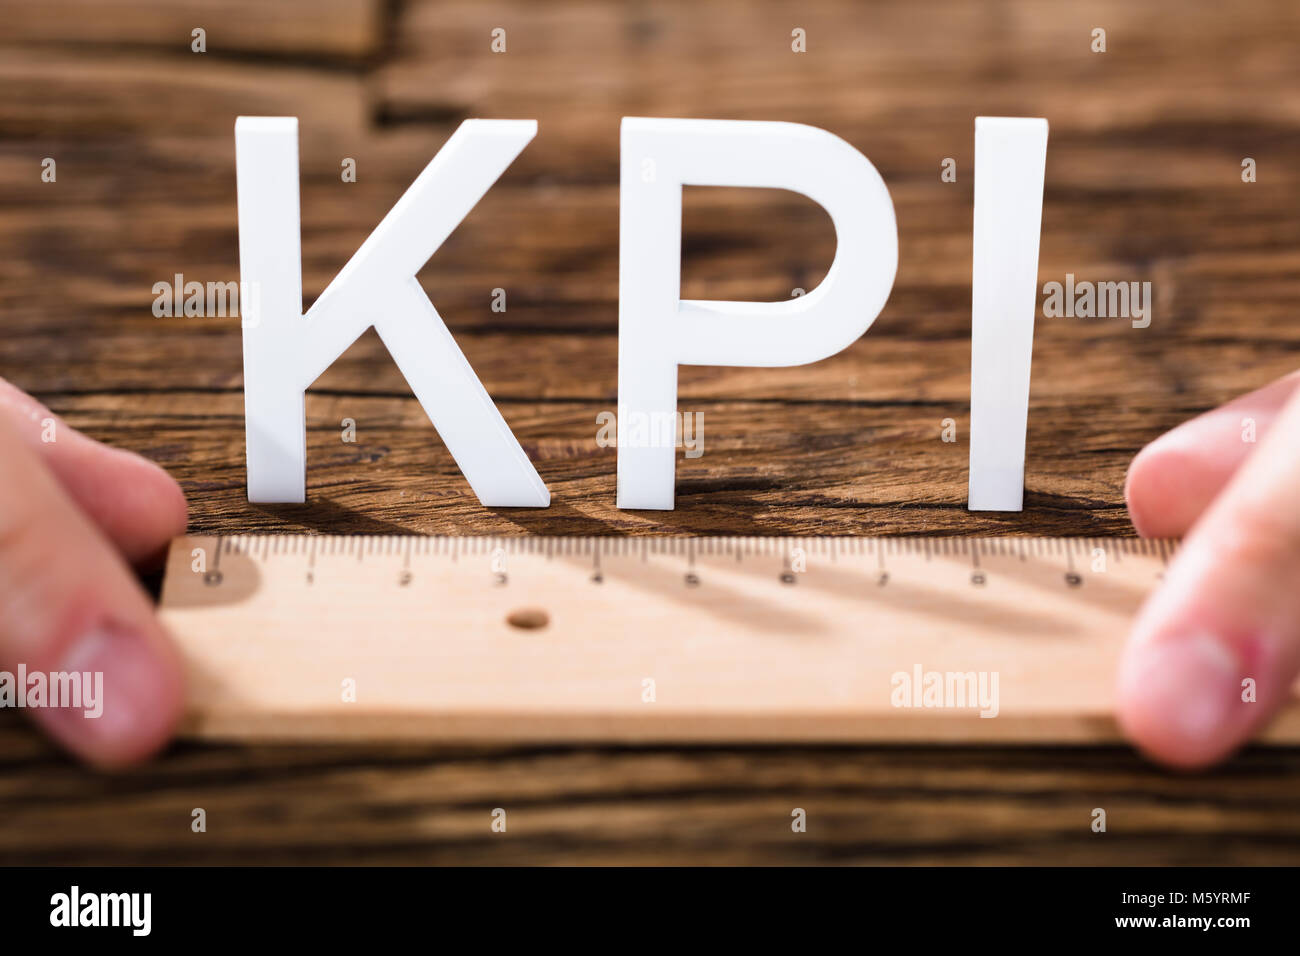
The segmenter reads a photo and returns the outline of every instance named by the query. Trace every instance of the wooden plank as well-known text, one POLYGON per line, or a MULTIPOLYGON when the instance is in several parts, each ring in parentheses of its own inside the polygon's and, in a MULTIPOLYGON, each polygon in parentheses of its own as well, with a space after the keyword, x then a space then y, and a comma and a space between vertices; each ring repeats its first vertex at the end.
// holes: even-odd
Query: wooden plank
POLYGON ((1135 387, 1122 401, 1135 403, 1121 414, 1109 393, 1086 405, 1067 395, 1056 405, 1040 405, 1030 424, 1027 511, 1021 515, 978 515, 965 512, 966 416, 962 400, 914 403, 736 401, 690 397, 681 407, 703 416, 702 455, 678 460, 679 510, 662 514, 619 511, 614 505, 615 449, 597 445, 599 413, 613 409, 613 401, 501 402, 502 412, 553 491, 553 506, 541 512, 481 509, 420 407, 397 380, 395 394, 363 396, 348 391, 308 393, 308 506, 251 506, 244 493, 242 397, 236 392, 156 392, 149 401, 130 393, 54 396, 56 405, 96 437, 139 450, 162 462, 180 479, 192 503, 192 527, 200 530, 302 528, 320 530, 520 533, 524 531, 613 532, 854 533, 872 531, 979 533, 1028 530, 1062 533, 1128 533, 1132 527, 1117 497, 1132 448, 1181 416, 1175 408, 1154 404, 1135 387), (941 441, 943 418, 956 420, 957 442, 941 441), (343 419, 356 422, 356 444, 343 443, 343 419))
MULTIPOLYGON (((124 154, 119 177, 95 174, 90 156, 59 157, 65 179, 54 185, 39 182, 39 152, 29 147, 0 167, 0 197, 4 198, 0 297, 16 322, 57 311, 54 293, 148 318, 155 284, 179 272, 198 281, 234 282, 238 277, 232 149, 223 124, 221 138, 207 145, 224 158, 220 171, 203 164, 178 170, 168 157, 124 154), (85 250, 78 259, 50 257, 49 249, 72 243, 85 250), (182 195, 193 186, 182 216, 159 196, 182 195), (49 270, 63 272, 61 284, 50 285, 49 270)), ((1268 342, 1289 334, 1283 318, 1300 303, 1300 237, 1283 184, 1240 185, 1200 194, 1132 191, 1101 199, 1086 192, 1047 200, 1040 264, 1040 281, 1121 275, 1152 282, 1157 297, 1153 330, 1130 336, 1135 342, 1183 329, 1218 334, 1251 316, 1264 323, 1268 342), (1149 232, 1125 229, 1128 215, 1162 226, 1149 232)), ((615 330, 617 301, 617 191, 614 186, 541 188, 511 169, 422 272, 436 304, 454 326, 615 330), (490 311, 496 287, 509 293, 506 314, 490 311)), ((823 215, 806 201, 704 191, 687 197, 683 294, 695 297, 779 298, 816 285, 834 253, 833 235, 823 215)), ((897 184, 892 191, 900 223, 900 268, 893 296, 869 337, 907 328, 956 335, 969 321, 970 236, 955 227, 970 220, 969 188, 941 184, 897 184)), ((336 173, 342 146, 304 145, 303 215, 304 282, 309 300, 326 285, 442 142, 429 139, 403 146, 400 154, 362 158, 362 184, 344 184, 336 173)), ((1115 323, 1044 321, 1040 327, 1067 326, 1079 334, 1115 329, 1115 323)))
POLYGON ((0 44, 23 48, 34 44, 130 47, 152 51, 191 54, 191 31, 200 27, 207 31, 207 56, 216 57, 251 53, 359 60, 377 54, 382 41, 383 9, 382 0, 224 0, 219 4, 204 0, 42 0, 36 4, 20 0, 0 0, 0 21, 5 24, 0 44))
MULTIPOLYGON (((7 138, 92 141, 129 134, 164 141, 188 138, 191 154, 221 142, 233 144, 233 125, 236 115, 299 115, 302 121, 302 138, 309 147, 323 145, 330 135, 354 133, 369 119, 361 79, 346 73, 327 73, 277 65, 246 64, 196 57, 192 60, 114 52, 91 55, 64 50, 5 49, 0 57, 0 82, 8 93, 0 102, 0 130, 7 138)), ((33 187, 48 186, 37 175, 33 187)))
POLYGON ((129 775, 90 775, 64 759, 13 711, 0 713, 0 861, 7 865, 220 864, 680 864, 1023 864, 1294 865, 1300 858, 1300 816, 1293 811, 1300 748, 1251 748, 1218 773, 1169 774, 1117 748, 771 746, 767 747, 594 747, 325 744, 238 747, 188 743, 129 775), (1088 826, 1096 806, 1107 808, 1110 831, 1101 839, 1088 826), (193 807, 208 811, 209 832, 195 836, 189 828, 193 807), (808 811, 808 832, 792 834, 789 821, 795 806, 808 811), (491 832, 493 808, 507 809, 507 833, 491 832))
MULTIPOLYGON (((1294 126, 1300 106, 1285 94, 1293 77, 1300 14, 1285 0, 1251 4, 1228 22, 1213 4, 1096 2, 1066 7, 1028 0, 977 6, 957 0, 919 5, 902 0, 808 4, 784 0, 702 3, 674 0, 644 5, 419 0, 404 8, 394 56, 380 69, 381 110, 396 121, 460 115, 537 117, 542 128, 534 153, 569 157, 570 176, 582 175, 581 159, 614 150, 613 124, 624 114, 793 120, 829 128, 863 148, 887 177, 930 175, 942 156, 970 157, 971 121, 976 114, 1047 116, 1053 126, 1049 176, 1055 175, 1054 156, 1081 134, 1117 133, 1132 146, 1131 178, 1165 183, 1198 154, 1231 151, 1279 127, 1294 126), (1091 53, 1091 30, 1102 25, 1111 37, 1106 54, 1091 53), (796 25, 808 33, 808 53, 792 53, 789 34, 796 25), (507 30, 507 53, 492 53, 489 32, 498 26, 507 30), (1171 133, 1182 139, 1182 162, 1171 149, 1153 157, 1171 133), (1207 122, 1222 123, 1240 135, 1201 136, 1207 122)), ((1092 177, 1108 167, 1091 165, 1092 177)))

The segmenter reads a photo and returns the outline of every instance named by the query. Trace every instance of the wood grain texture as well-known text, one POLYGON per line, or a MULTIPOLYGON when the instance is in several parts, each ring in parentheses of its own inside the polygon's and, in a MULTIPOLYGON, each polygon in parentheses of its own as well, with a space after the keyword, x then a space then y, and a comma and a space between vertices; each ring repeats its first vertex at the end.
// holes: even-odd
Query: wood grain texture
MULTIPOLYGON (((0 372, 96 437, 160 460, 186 487, 194 532, 287 531, 483 534, 1131 533, 1121 491, 1128 460, 1163 429, 1300 365, 1300 10, 1291 2, 985 0, 532 2, 306 0, 210 5, 191 0, 0 3, 0 79, 0 372), (678 511, 628 514, 614 509, 614 450, 595 446, 597 412, 615 407, 618 117, 638 114, 793 120, 824 126, 865 151, 887 180, 900 222, 900 269, 891 301, 862 342, 821 364, 787 370, 683 369, 680 407, 705 413, 705 455, 678 463, 678 511), (259 508, 244 500, 239 321, 229 318, 154 318, 152 285, 179 273, 200 282, 238 279, 232 122, 239 113, 300 116, 305 293, 316 296, 464 116, 537 118, 542 132, 420 275, 433 300, 553 493, 550 510, 480 509, 373 333, 362 338, 308 393, 308 506, 259 508), (1051 123, 1039 277, 1152 281, 1156 304, 1150 329, 1104 320, 1039 319, 1030 412, 1025 513, 972 515, 964 511, 974 115, 1045 115, 1051 123), (189 29, 209 29, 209 53, 189 53, 189 29), (1093 27, 1108 29, 1108 53, 1088 51, 1093 27), (808 30, 808 53, 789 52, 793 27, 808 30), (942 158, 957 159, 958 182, 939 182, 942 158), (1258 183, 1241 183, 1240 161, 1257 159, 1258 183), (42 158, 58 160, 58 182, 41 183, 42 158), (488 49, 495 26, 507 29, 508 53, 488 49), (357 444, 340 442, 342 418, 357 420, 357 444), (358 182, 340 182, 342 158, 357 160, 358 182), (508 291, 507 313, 491 312, 492 289, 508 291), (958 442, 939 441, 946 417, 958 422, 958 442)), ((179 747, 155 765, 123 778, 99 778, 67 764, 9 713, 0 716, 0 861, 9 862, 1129 862, 1300 862, 1298 758, 1293 750, 1252 751, 1207 776, 1179 778, 1145 766, 1125 750, 378 748, 179 747), (488 812, 513 806, 509 836, 490 834, 488 812), (217 820, 202 837, 187 829, 195 805, 217 820), (809 834, 789 833, 792 806, 810 809, 809 834), (1093 806, 1111 810, 1109 834, 1088 831, 1093 806)), ((834 235, 824 214, 797 196, 689 189, 686 198, 684 296, 776 298, 815 284, 832 258, 834 235)))
POLYGON ((39 3, 4 0, 0 4, 0 18, 5 24, 5 43, 15 45, 65 47, 125 47, 138 53, 190 53, 193 30, 202 28, 213 51, 226 55, 302 56, 321 63, 352 59, 361 60, 379 52, 383 34, 383 0, 316 0, 310 3, 268 3, 263 0, 118 0, 43 0, 39 3))

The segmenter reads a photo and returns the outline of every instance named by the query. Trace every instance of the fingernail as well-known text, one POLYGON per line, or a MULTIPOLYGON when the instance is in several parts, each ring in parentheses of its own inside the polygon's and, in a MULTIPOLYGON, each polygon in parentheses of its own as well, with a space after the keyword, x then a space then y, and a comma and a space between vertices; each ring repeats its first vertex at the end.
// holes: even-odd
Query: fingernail
POLYGON ((60 672, 82 674, 83 707, 46 708, 36 714, 49 731, 68 748, 92 762, 110 765, 130 762, 150 754, 168 739, 178 716, 180 701, 178 664, 166 649, 137 632, 102 626, 83 635, 68 648, 58 666, 60 672))
POLYGON ((1159 758, 1182 766, 1199 766, 1217 760, 1241 742, 1249 718, 1241 701, 1241 668, 1236 656, 1223 642, 1207 634, 1196 634, 1181 638, 1169 638, 1132 647, 1121 677, 1122 720, 1134 741, 1159 758))
POLYGON ((1138 509, 1136 500, 1131 492, 1134 479, 1134 471, 1142 457, 1142 451, 1131 460, 1126 472, 1123 489, 1123 496, 1132 524, 1140 536, 1146 537, 1147 535, 1144 529, 1144 520, 1138 509))

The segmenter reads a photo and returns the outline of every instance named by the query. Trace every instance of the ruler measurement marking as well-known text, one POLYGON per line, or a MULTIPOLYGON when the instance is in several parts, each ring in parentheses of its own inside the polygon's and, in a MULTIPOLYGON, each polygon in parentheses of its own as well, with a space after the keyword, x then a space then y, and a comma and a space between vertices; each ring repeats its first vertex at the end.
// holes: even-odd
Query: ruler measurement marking
POLYGON ((1177 542, 1161 539, 1078 537, 1074 538, 1011 536, 694 536, 669 538, 597 536, 540 536, 524 537, 246 533, 212 535, 212 569, 220 569, 223 555, 235 555, 264 563, 276 558, 303 558, 312 569, 324 558, 355 558, 360 563, 379 558, 400 559, 403 568, 410 568, 415 558, 444 556, 454 561, 493 554, 499 549, 511 554, 536 556, 548 560, 575 557, 631 557, 646 562, 655 557, 673 557, 695 566, 704 558, 734 557, 739 564, 747 557, 772 558, 788 566, 796 549, 832 562, 851 557, 870 557, 883 570, 890 555, 932 563, 940 558, 969 557, 974 567, 987 567, 990 560, 1003 558, 1021 561, 1062 559, 1067 571, 1087 565, 1095 551, 1119 565, 1125 557, 1153 557, 1168 565, 1178 550, 1177 542))

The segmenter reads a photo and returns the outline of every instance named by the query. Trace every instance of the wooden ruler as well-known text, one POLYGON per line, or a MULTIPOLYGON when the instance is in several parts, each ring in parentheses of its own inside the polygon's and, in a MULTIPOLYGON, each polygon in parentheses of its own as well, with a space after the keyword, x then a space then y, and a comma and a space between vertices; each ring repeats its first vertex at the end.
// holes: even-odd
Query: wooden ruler
MULTIPOLYGON (((1116 663, 1132 617, 1172 554, 1173 544, 1132 539, 954 538, 763 538, 465 537, 273 535, 181 538, 171 546, 160 611, 187 659, 191 683, 190 734, 219 738, 664 741, 862 741, 1098 742, 1119 739, 1111 713, 1116 663)), ((1274 721, 1266 740, 1300 742, 1300 702, 1274 721)))

